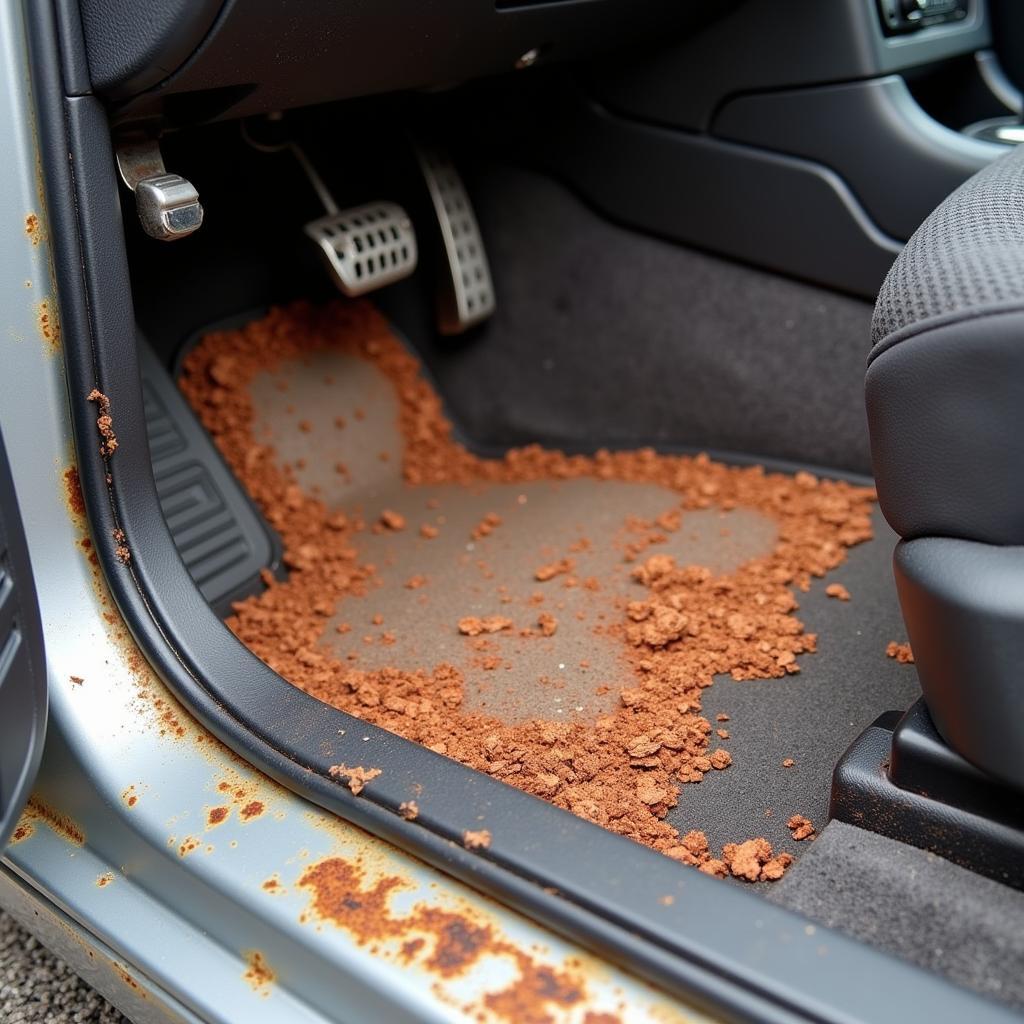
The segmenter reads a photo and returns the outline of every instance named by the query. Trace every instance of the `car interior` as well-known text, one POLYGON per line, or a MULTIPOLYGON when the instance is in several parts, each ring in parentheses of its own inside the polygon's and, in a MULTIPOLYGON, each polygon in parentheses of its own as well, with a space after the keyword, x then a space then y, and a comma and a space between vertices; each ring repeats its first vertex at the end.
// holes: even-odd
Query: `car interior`
POLYGON ((234 751, 308 799, 472 883, 661 984, 738 1018, 803 1007, 815 1019, 877 1019, 871 1007, 897 999, 916 1020, 942 995, 925 984, 934 975, 1016 1009, 1024 1008, 1024 724, 1018 679, 1024 653, 1019 346, 1024 304, 1024 11, 1012 0, 455 0, 442 3, 194 0, 64 0, 33 12, 31 46, 77 456, 96 551, 120 610, 143 651, 185 706, 234 751), (833 959, 759 939, 790 913, 855 940, 833 959), (905 985, 865 986, 854 957, 863 943, 908 966, 905 985))

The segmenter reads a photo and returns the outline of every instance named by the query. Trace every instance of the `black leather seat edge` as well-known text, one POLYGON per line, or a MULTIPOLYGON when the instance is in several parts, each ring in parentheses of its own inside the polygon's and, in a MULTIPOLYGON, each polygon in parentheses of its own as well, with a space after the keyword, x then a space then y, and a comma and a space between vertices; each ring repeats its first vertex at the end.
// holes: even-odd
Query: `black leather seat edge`
POLYGON ((1024 788, 1024 146, 978 173, 949 197, 922 223, 892 267, 876 303, 866 394, 874 470, 882 513, 903 539, 894 555, 897 588, 926 703, 938 730, 949 745, 973 764, 1013 786, 1024 788))

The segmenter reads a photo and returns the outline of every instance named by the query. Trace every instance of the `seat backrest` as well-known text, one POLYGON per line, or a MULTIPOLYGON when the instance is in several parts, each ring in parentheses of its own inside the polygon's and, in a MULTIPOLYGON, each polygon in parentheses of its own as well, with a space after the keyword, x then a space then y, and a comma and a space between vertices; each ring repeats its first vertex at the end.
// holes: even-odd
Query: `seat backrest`
POLYGON ((1024 544, 1024 150, 1021 146, 978 173, 944 201, 916 231, 892 267, 880 291, 875 310, 866 391, 874 470, 882 509, 893 528, 904 538, 931 536, 957 537, 997 544, 1024 544))

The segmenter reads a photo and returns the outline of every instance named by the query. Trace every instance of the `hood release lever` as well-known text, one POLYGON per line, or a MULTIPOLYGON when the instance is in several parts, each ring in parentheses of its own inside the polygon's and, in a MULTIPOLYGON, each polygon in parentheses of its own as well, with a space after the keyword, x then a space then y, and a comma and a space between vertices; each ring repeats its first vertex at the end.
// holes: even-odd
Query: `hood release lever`
POLYGON ((196 188, 184 177, 166 171, 158 142, 154 140, 124 142, 116 148, 116 157, 119 173, 126 186, 134 192, 139 220, 145 232, 158 240, 171 241, 188 236, 200 227, 203 219, 203 210, 196 188))

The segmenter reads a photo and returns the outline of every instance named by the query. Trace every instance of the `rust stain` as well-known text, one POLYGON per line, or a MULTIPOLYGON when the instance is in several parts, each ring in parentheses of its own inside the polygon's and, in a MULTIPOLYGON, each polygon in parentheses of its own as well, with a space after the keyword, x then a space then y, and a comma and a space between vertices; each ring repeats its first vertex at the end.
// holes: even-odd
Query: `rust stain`
POLYGON ((284 888, 276 876, 272 876, 263 882, 261 888, 266 891, 271 892, 283 892, 284 888))
POLYGON ((271 969, 263 955, 258 951, 252 950, 244 953, 248 967, 243 976, 246 981, 256 990, 265 995, 269 994, 267 990, 276 982, 276 973, 271 969))
POLYGON ((44 300, 36 306, 37 319, 40 334, 47 349, 53 354, 59 352, 61 337, 59 321, 55 310, 51 305, 49 300, 44 300))
POLYGON ((109 871, 97 878, 96 883, 97 886, 102 888, 108 886, 114 879, 114 873, 109 871))
POLYGON ((22 820, 17 825, 8 844, 14 845, 23 841, 29 838, 33 835, 35 830, 30 822, 22 820))
POLYGON ((123 983, 143 998, 148 998, 148 994, 137 982, 123 965, 122 965, 113 960, 112 965, 115 971, 123 983))
POLYGON ((226 820, 230 812, 230 808, 226 806, 218 806, 210 809, 207 814, 207 827, 211 828, 221 824, 226 820))
POLYGON ((76 522, 76 526, 81 526, 85 524, 86 508, 79 475, 76 465, 70 465, 63 473, 65 484, 67 505, 76 522))
POLYGON ((179 856, 183 858, 198 849, 200 845, 200 841, 196 837, 187 836, 178 848, 179 856))
POLYGON ((28 238, 34 246, 38 246, 44 237, 39 216, 34 213, 28 213, 25 219, 25 231, 28 238))
POLYGON ((135 806, 138 800, 138 796, 135 790, 135 785, 133 784, 123 791, 121 795, 122 801, 130 808, 135 806))
POLYGON ((83 846, 85 842, 85 833, 69 816, 59 812, 34 795, 29 800, 24 813, 26 817, 44 822, 51 830, 76 846, 83 846))
POLYGON ((261 801, 253 800, 248 803, 239 811, 239 815, 243 822, 247 822, 263 814, 265 809, 264 805, 261 801))
POLYGON ((345 930, 360 944, 374 950, 384 940, 400 941, 398 957, 406 963, 415 963, 445 980, 461 976, 485 957, 500 957, 511 961, 517 970, 517 978, 502 989, 484 994, 478 1009, 511 1024, 550 1024, 559 1011, 569 1010, 587 998, 584 983, 575 971, 544 965, 497 933, 493 925, 483 918, 477 920, 469 913, 424 906, 414 907, 406 916, 395 916, 390 907, 392 895, 407 885, 399 876, 384 876, 369 884, 361 865, 338 857, 329 857, 305 869, 296 884, 310 892, 310 914, 345 930))

